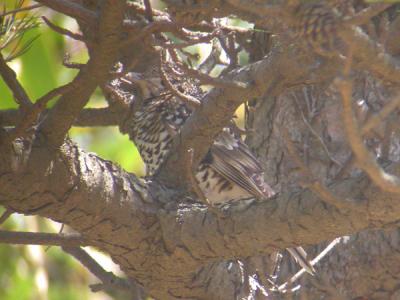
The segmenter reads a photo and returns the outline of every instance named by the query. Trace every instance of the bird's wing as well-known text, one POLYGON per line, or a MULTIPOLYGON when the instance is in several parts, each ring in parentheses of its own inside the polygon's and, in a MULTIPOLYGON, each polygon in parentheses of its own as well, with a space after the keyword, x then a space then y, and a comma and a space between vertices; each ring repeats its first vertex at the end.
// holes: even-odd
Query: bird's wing
POLYGON ((256 197, 261 198, 269 198, 275 193, 270 186, 264 181, 263 172, 259 163, 248 147, 240 139, 235 137, 226 127, 223 132, 222 131, 211 147, 210 150, 211 157, 210 166, 221 175, 230 181, 238 185, 256 197))

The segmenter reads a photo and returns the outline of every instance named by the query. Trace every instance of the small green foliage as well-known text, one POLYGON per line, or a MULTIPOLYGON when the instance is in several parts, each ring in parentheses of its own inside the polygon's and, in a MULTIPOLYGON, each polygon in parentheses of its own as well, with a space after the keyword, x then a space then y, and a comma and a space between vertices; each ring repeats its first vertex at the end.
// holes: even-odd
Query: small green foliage
POLYGON ((25 33, 31 29, 38 27, 39 25, 38 17, 30 15, 31 16, 24 16, 21 18, 17 17, 18 10, 22 7, 24 0, 16 0, 13 7, 8 9, 5 3, 0 14, 0 51, 7 53, 4 59, 8 62, 23 54, 28 51, 38 36, 31 37, 28 39, 24 39, 25 33))

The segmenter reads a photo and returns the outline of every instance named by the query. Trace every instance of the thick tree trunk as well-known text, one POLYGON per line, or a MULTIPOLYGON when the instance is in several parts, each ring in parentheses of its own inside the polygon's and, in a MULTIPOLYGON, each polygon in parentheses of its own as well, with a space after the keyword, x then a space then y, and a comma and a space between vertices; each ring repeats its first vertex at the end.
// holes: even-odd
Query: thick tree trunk
MULTIPOLYGON (((341 180, 359 175, 360 171, 350 163, 352 156, 345 137, 342 119, 341 101, 335 86, 305 86, 277 97, 264 96, 264 100, 255 102, 248 108, 247 121, 248 136, 247 141, 263 162, 267 180, 275 189, 282 192, 291 187, 293 192, 307 189, 315 178, 330 186, 341 180), (284 131, 286 127, 295 143, 298 154, 307 165, 314 177, 305 177, 295 160, 289 153, 284 131)), ((398 225, 396 221, 384 229, 365 230, 343 238, 339 244, 317 266, 317 277, 312 277, 307 275, 299 281, 301 288, 296 292, 280 296, 298 299, 354 299, 358 297, 365 299, 398 299, 400 294, 398 285, 400 264, 398 250, 400 246, 398 225)), ((391 96, 390 88, 384 86, 381 82, 374 80, 366 73, 360 73, 354 88, 353 98, 359 100, 358 117, 361 124, 366 118, 366 111, 382 107, 391 96)), ((288 261, 289 257, 285 255, 278 282, 282 282, 294 274, 293 264, 288 261)), ((385 154, 375 135, 366 140, 371 151, 378 151, 383 159, 385 154)), ((313 258, 327 246, 328 241, 317 245, 306 247, 309 253, 313 258)), ((398 161, 398 148, 392 140, 386 159, 398 161)), ((299 209, 307 215, 307 208, 300 203, 299 209)), ((362 187, 355 184, 354 188, 362 191, 362 187)), ((395 134, 391 137, 395 140, 399 137, 395 134)), ((320 215, 321 221, 328 216, 320 215)), ((299 242, 303 239, 299 236, 299 242)))

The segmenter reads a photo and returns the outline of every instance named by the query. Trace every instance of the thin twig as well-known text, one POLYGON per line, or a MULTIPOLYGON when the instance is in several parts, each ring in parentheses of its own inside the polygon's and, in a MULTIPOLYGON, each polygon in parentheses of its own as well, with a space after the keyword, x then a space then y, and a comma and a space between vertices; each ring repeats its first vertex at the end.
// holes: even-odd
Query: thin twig
POLYGON ((145 41, 148 37, 157 32, 172 32, 179 37, 185 36, 182 30, 176 23, 170 21, 169 19, 165 20, 165 18, 162 20, 154 21, 142 29, 138 28, 136 24, 133 24, 129 21, 124 21, 124 27, 131 28, 135 30, 133 35, 121 43, 122 48, 138 41, 145 41), (138 30, 141 30, 138 34, 138 30))
MULTIPOLYGON (((311 265, 314 266, 333 249, 341 240, 341 238, 337 238, 331 242, 327 247, 312 260, 310 262, 311 265)), ((307 272, 304 268, 300 270, 287 281, 281 285, 279 286, 278 291, 282 293, 286 293, 287 291, 287 287, 291 285, 298 280, 301 276, 307 272)))
POLYGON ((357 62, 356 67, 369 71, 383 80, 387 80, 389 82, 400 83, 400 69, 396 63, 394 58, 386 52, 383 46, 379 44, 358 28, 350 27, 345 30, 339 31, 338 34, 345 42, 353 48, 353 53, 357 62))
POLYGON ((319 196, 321 200, 340 209, 357 209, 357 206, 351 204, 343 201, 339 199, 333 194, 329 190, 326 186, 319 181, 320 180, 315 179, 313 175, 309 169, 304 163, 297 153, 297 152, 293 143, 289 136, 289 132, 288 132, 287 128, 283 128, 283 137, 290 155, 292 158, 300 168, 302 172, 311 182, 308 183, 307 186, 308 187, 319 196))
POLYGON ((237 88, 244 89, 249 88, 249 84, 241 82, 230 82, 219 78, 215 78, 208 75, 200 72, 196 70, 190 68, 182 62, 179 60, 178 56, 174 50, 170 51, 168 51, 174 63, 177 64, 182 71, 186 73, 191 77, 199 80, 201 83, 206 84, 212 85, 216 87, 223 88, 237 88))
POLYGON ((232 67, 233 68, 238 66, 238 55, 241 50, 240 44, 237 48, 235 47, 236 37, 234 32, 232 32, 227 35, 228 47, 229 51, 230 50, 233 55, 232 55, 229 53, 227 53, 231 59, 230 63, 230 67, 232 67))
POLYGON ((56 32, 69 37, 75 40, 82 41, 84 41, 84 39, 83 35, 71 32, 71 31, 54 24, 48 19, 44 16, 42 16, 42 18, 47 25, 53 30, 56 32))
POLYGON ((16 14, 21 12, 35 9, 43 7, 43 5, 41 4, 34 4, 36 5, 26 6, 28 7, 23 7, 12 10, 5 11, 4 13, 0 14, 0 18, 4 18, 2 17, 12 14, 16 14))
POLYGON ((356 15, 352 16, 343 22, 341 25, 361 25, 366 23, 370 21, 373 17, 378 15, 388 8, 394 4, 392 3, 376 3, 364 9, 356 14, 356 15))
MULTIPOLYGON (((133 290, 132 284, 128 280, 115 276, 112 272, 108 272, 101 267, 86 251, 79 247, 72 247, 62 246, 62 250, 71 255, 75 258, 93 274, 102 281, 103 285, 100 285, 103 290, 104 286, 106 288, 114 287, 120 289, 131 291, 133 290)), ((98 291, 99 285, 94 285, 95 289, 94 291, 98 291)))
POLYGON ((192 38, 188 37, 188 40, 184 42, 180 43, 169 43, 159 44, 165 49, 180 49, 185 48, 189 46, 201 43, 208 43, 218 35, 220 34, 220 30, 217 29, 211 33, 203 35, 198 37, 192 38))
MULTIPOLYGON (((138 13, 144 15, 146 15, 146 7, 143 6, 138 3, 132 2, 127 2, 126 4, 128 9, 132 10, 134 13, 138 13)), ((164 16, 168 15, 166 13, 156 9, 152 8, 152 15, 159 16, 164 16)))
POLYGON ((25 232, 10 231, 6 231, 0 230, 0 243, 12 244, 33 245, 42 245, 65 246, 81 246, 88 245, 88 241, 81 236, 83 235, 76 233, 61 234, 49 233, 25 232))
POLYGON ((89 24, 95 24, 98 19, 98 15, 94 12, 88 9, 87 9, 80 5, 71 1, 61 0, 34 0, 37 2, 41 3, 47 7, 71 17, 77 19, 82 22, 89 24))
POLYGON ((145 8, 145 15, 149 22, 153 22, 153 16, 152 7, 150 1, 151 0, 143 0, 143 1, 145 8))
POLYGON ((336 181, 343 178, 344 175, 353 167, 355 163, 355 159, 353 154, 351 153, 350 155, 345 162, 342 167, 333 178, 333 181, 336 181))
POLYGON ((22 86, 17 79, 16 73, 8 66, 0 52, 0 73, 4 81, 8 86, 12 92, 14 96, 15 101, 20 105, 23 110, 25 110, 32 106, 32 103, 24 88, 22 86))
MULTIPOLYGON (((75 121, 74 120, 73 126, 84 127, 111 126, 117 126, 121 121, 121 111, 115 111, 106 106, 105 108, 87 108, 82 110, 75 121)), ((7 126, 17 126, 23 119, 23 114, 18 110, 13 109, 9 110, 0 110, 0 118, 2 121, 2 125, 7 126)), ((45 108, 42 112, 43 115, 48 114, 49 110, 45 108)))
MULTIPOLYGON (((384 106, 381 111, 369 117, 361 128, 360 132, 363 137, 376 127, 386 120, 389 115, 400 106, 400 95, 398 95, 384 106)), ((341 179, 350 169, 354 165, 356 161, 353 152, 346 161, 343 166, 339 171, 333 178, 335 180, 341 179)))
POLYGON ((299 103, 298 103, 296 95, 293 95, 297 107, 301 114, 303 122, 310 131, 314 137, 318 140, 324 151, 329 159, 337 165, 337 166, 342 167, 342 164, 333 157, 330 152, 328 148, 320 135, 316 132, 312 126, 308 121, 299 103))
POLYGON ((4 223, 14 212, 14 211, 10 209, 6 209, 2 215, 0 217, 0 225, 4 223))
POLYGON ((67 53, 64 55, 63 62, 63 66, 64 66, 71 69, 76 69, 81 70, 85 65, 86 64, 77 63, 73 63, 70 61, 70 57, 69 53, 67 53))
POLYGON ((165 68, 172 69, 168 64, 169 63, 165 61, 162 53, 160 53, 160 74, 163 81, 168 89, 171 93, 187 103, 190 108, 194 109, 202 104, 201 103, 201 102, 193 96, 185 94, 176 89, 173 85, 169 79, 166 71, 165 68))
POLYGON ((361 129, 361 133, 363 136, 386 120, 389 115, 396 109, 400 106, 400 94, 398 94, 389 102, 377 113, 373 115, 369 118, 368 119, 365 124, 361 129))

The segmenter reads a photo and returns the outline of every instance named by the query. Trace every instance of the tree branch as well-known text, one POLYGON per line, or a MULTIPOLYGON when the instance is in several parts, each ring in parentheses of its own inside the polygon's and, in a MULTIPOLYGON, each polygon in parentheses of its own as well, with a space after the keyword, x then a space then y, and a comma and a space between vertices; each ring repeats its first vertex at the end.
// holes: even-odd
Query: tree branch
POLYGON ((92 25, 96 23, 98 19, 98 15, 94 12, 85 8, 78 4, 71 1, 61 0, 34 0, 56 11, 71 17, 77 19, 82 22, 92 25))
POLYGON ((346 132, 347 140, 357 160, 356 162, 359 168, 365 171, 373 181, 377 185, 384 190, 387 191, 398 194, 400 193, 400 179, 396 176, 391 175, 385 172, 378 164, 373 156, 365 146, 353 112, 352 103, 352 84, 349 78, 337 81, 342 98, 343 110, 343 117, 344 127, 346 132))
POLYGON ((371 130, 384 122, 388 116, 400 106, 400 95, 397 95, 388 103, 377 113, 371 116, 361 128, 361 132, 362 136, 364 136, 371 130))
MULTIPOLYGON (((287 292, 287 288, 292 286, 294 282, 296 282, 301 276, 307 272, 304 268, 300 270, 287 281, 279 286, 278 289, 279 292, 285 293, 287 292)), ((319 261, 327 255, 335 246, 337 244, 340 242, 341 238, 336 238, 320 253, 310 262, 312 266, 316 265, 319 261)))
POLYGON ((53 30, 58 33, 69 37, 76 40, 80 41, 84 41, 84 37, 80 34, 74 33, 69 30, 66 29, 56 25, 44 16, 42 16, 42 18, 47 25, 53 30))
MULTIPOLYGON (((137 279, 155 297, 161 298, 176 289, 187 295, 201 295, 206 298, 206 290, 201 287, 195 288, 190 284, 197 269, 215 260, 245 257, 270 253, 278 248, 282 249, 299 244, 312 244, 366 228, 374 228, 398 221, 400 213, 400 205, 397 197, 371 186, 367 178, 354 177, 330 187, 332 193, 355 199, 360 202, 360 211, 343 212, 324 204, 314 195, 308 191, 283 193, 265 202, 255 202, 244 210, 235 204, 227 208, 228 218, 219 218, 199 204, 176 206, 176 194, 154 182, 141 181, 110 163, 67 143, 62 147, 60 156, 55 160, 45 179, 34 174, 26 175, 1 173, 0 180, 1 191, 0 203, 17 212, 41 215, 69 225, 85 236, 87 242, 110 254, 114 261, 119 264, 128 277, 137 279), (33 183, 35 178, 40 184, 33 183), (173 282, 168 280, 173 277, 173 282)), ((400 164, 394 164, 391 171, 395 174, 400 174, 400 164)))
POLYGON ((400 83, 400 68, 392 56, 387 53, 383 47, 372 40, 357 27, 350 27, 339 32, 340 37, 345 41, 347 45, 352 47, 354 59, 354 66, 360 69, 368 70, 379 78, 386 80, 388 82, 392 82, 398 84, 400 83))
MULTIPOLYGON (((86 104, 97 85, 102 83, 107 79, 108 73, 116 59, 119 39, 119 34, 122 24, 124 8, 123 1, 104 1, 98 31, 98 39, 99 44, 93 51, 87 65, 80 71, 71 84, 73 89, 65 93, 51 110, 38 129, 45 138, 47 145, 56 148, 61 145, 67 132, 72 125, 76 117, 86 104)), ((66 1, 54 1, 54 3, 64 2, 66 1)), ((36 156, 32 155, 33 159, 36 156)))
MULTIPOLYGON (((338 198, 356 199, 359 210, 345 211, 324 203, 309 191, 287 190, 265 202, 255 202, 243 209, 242 203, 232 204, 226 208, 230 218, 217 218, 200 204, 187 203, 179 191, 169 190, 156 179, 140 180, 109 162, 84 152, 67 140, 61 145, 67 130, 72 124, 95 86, 105 78, 115 53, 114 49, 107 49, 107 43, 119 41, 113 35, 115 27, 103 29, 108 26, 106 21, 100 28, 101 36, 99 45, 89 63, 79 74, 77 80, 81 86, 63 96, 44 122, 41 129, 45 136, 44 143, 49 139, 49 147, 60 147, 50 166, 46 164, 46 174, 33 167, 27 172, 15 174, 8 170, 6 162, 11 159, 0 150, 0 202, 14 211, 45 216, 69 224, 84 235, 88 242, 111 255, 112 259, 119 264, 129 278, 136 278, 155 298, 166 299, 174 297, 211 299, 207 287, 210 282, 204 274, 215 261, 227 260, 263 254, 300 244, 312 244, 341 235, 356 232, 364 228, 377 228, 399 221, 400 205, 397 196, 370 185, 368 179, 362 176, 354 176, 328 188, 338 198), (100 66, 102 73, 94 79, 90 78, 100 66)), ((160 175, 166 184, 173 182, 177 187, 187 168, 185 164, 189 148, 194 150, 194 166, 203 158, 218 132, 227 124, 237 107, 246 100, 268 93, 271 99, 289 87, 334 77, 340 66, 332 57, 327 64, 316 61, 314 56, 289 47, 285 49, 275 48, 270 55, 259 62, 230 72, 224 79, 252 83, 252 88, 238 89, 225 87, 211 91, 206 97, 201 107, 191 116, 174 142, 176 153, 170 157, 160 175), (173 179, 169 171, 174 171, 178 178, 173 179)), ((390 172, 400 175, 400 164, 392 164, 390 172)), ((116 17, 114 10, 98 19, 105 20, 116 17)), ((115 1, 108 1, 105 10, 113 10, 111 3, 115 5, 115 1)), ((376 67, 382 74, 391 74, 380 67, 376 67)), ((67 1, 54 1, 54 5, 65 4, 67 1)), ((360 61, 366 64, 365 56, 360 55, 360 61)))
POLYGON ((0 73, 3 79, 13 93, 15 101, 20 105, 23 110, 25 110, 29 108, 32 104, 32 103, 29 97, 24 89, 17 79, 16 76, 15 72, 8 66, 0 52, 0 73))
MULTIPOLYGON (((80 113, 75 121, 74 120, 73 126, 84 127, 107 126, 118 126, 121 121, 121 111, 108 108, 91 108, 83 109, 80 113)), ((0 118, 3 126, 15 126, 22 121, 22 114, 17 110, 11 110, 0 110, 0 118)), ((50 111, 46 109, 41 114, 45 115, 50 111)))
POLYGON ((0 217, 0 225, 4 223, 13 213, 13 211, 9 209, 8 209, 6 210, 5 210, 3 214, 0 217))
POLYGON ((43 96, 36 100, 34 104, 32 105, 30 109, 25 112, 23 118, 20 119, 15 128, 10 135, 11 140, 12 140, 18 137, 23 137, 26 133, 27 129, 34 125, 38 118, 45 108, 47 104, 51 99, 72 89, 73 85, 71 84, 67 84, 56 88, 52 90, 43 96))
POLYGON ((62 233, 57 234, 51 233, 24 232, 6 231, 0 230, 0 243, 14 244, 33 245, 38 245, 61 246, 67 246, 71 247, 76 246, 83 246, 88 245, 88 241, 83 238, 81 234, 77 233, 70 233, 66 234, 62 233))
POLYGON ((101 286, 97 285, 93 285, 92 290, 95 292, 99 290, 98 288, 101 287, 102 289, 107 288, 121 289, 133 293, 132 297, 133 296, 137 296, 140 292, 140 288, 127 280, 116 276, 112 272, 108 272, 101 267, 86 251, 79 247, 69 246, 66 245, 61 248, 66 252, 71 255, 75 258, 84 266, 95 276, 101 280, 103 284, 101 286))
POLYGON ((6 11, 1 14, 0 13, 0 18, 1 18, 7 15, 14 14, 22 12, 24 12, 35 9, 40 8, 43 6, 40 4, 36 4, 31 6, 16 8, 18 9, 8 10, 6 11))

